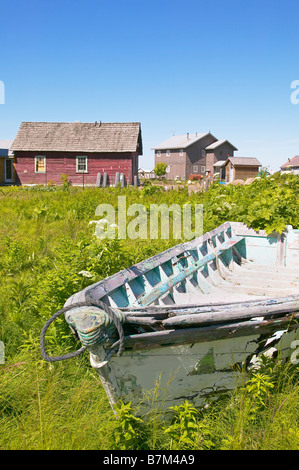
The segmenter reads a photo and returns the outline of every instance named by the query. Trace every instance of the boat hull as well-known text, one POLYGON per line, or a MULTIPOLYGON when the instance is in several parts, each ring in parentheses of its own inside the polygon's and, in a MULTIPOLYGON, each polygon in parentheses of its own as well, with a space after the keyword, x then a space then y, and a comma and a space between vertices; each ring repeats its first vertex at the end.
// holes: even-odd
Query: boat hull
POLYGON ((187 399, 197 406, 233 389, 242 382, 246 368, 255 366, 259 354, 274 353, 283 359, 291 357, 299 337, 298 331, 299 299, 299 232, 288 227, 285 233, 268 235, 263 232, 255 232, 242 224, 227 223, 189 243, 179 245, 122 271, 73 295, 65 304, 69 309, 65 314, 66 320, 89 351, 91 364, 98 372, 112 407, 120 400, 131 401, 137 406, 142 403, 144 408, 173 406, 187 399), (125 339, 124 350, 120 356, 116 354, 120 343, 113 319, 97 303, 102 302, 115 312, 123 326, 125 339), (77 307, 73 304, 87 301, 89 306, 77 307))
POLYGON ((216 399, 222 394, 230 391, 243 384, 248 366, 254 367, 261 349, 265 353, 274 351, 283 359, 289 358, 292 351, 291 345, 299 338, 298 329, 283 333, 279 341, 265 348, 263 342, 263 336, 257 332, 251 326, 251 332, 243 335, 239 332, 240 336, 230 337, 237 326, 233 326, 226 330, 227 335, 221 339, 168 345, 152 344, 150 348, 133 349, 126 349, 121 357, 114 356, 103 366, 107 351, 99 347, 92 348, 90 358, 91 364, 99 374, 112 408, 121 399, 126 402, 130 401, 138 408, 144 412, 153 408, 166 409, 171 406, 177 405, 187 400, 196 406, 201 406, 208 401, 216 399))

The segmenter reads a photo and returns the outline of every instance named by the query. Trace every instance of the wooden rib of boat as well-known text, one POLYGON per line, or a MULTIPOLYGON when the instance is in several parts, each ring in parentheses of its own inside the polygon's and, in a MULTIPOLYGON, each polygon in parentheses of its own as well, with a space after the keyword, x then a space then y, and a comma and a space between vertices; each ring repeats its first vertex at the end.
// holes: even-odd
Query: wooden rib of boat
POLYGON ((232 389, 237 386, 241 368, 250 365, 260 354, 274 350, 282 359, 289 358, 298 339, 299 295, 299 231, 289 226, 283 234, 256 232, 239 223, 227 222, 216 229, 187 243, 181 244, 124 270, 73 295, 65 302, 67 307, 87 300, 91 303, 102 302, 113 310, 121 322, 125 338, 123 351, 120 356, 116 354, 119 346, 118 333, 113 320, 101 307, 89 305, 70 309, 65 313, 65 319, 89 351, 91 364, 98 372, 112 406, 120 399, 137 403, 144 399, 145 405, 151 406, 149 396, 144 393, 158 388, 161 392, 156 399, 164 408, 188 399, 196 406, 202 404, 203 399, 232 389))

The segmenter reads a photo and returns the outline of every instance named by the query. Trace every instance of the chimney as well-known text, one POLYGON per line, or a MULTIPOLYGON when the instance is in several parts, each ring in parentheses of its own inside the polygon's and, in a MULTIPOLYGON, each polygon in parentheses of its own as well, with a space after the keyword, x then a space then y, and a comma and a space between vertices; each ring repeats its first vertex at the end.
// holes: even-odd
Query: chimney
POLYGON ((189 140, 189 133, 187 133, 187 140, 189 140))
POLYGON ((94 125, 95 125, 96 128, 97 122, 96 120, 94 125))

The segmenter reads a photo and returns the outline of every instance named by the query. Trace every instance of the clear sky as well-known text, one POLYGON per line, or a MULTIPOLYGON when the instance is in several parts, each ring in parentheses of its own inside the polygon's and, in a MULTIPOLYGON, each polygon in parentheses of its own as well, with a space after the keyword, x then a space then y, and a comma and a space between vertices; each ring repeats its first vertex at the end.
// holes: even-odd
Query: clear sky
POLYGON ((22 121, 53 121, 112 122, 141 121, 144 150, 139 165, 147 170, 153 167, 153 146, 175 134, 211 131, 218 139, 227 139, 239 149, 235 156, 255 156, 265 165, 275 170, 288 159, 299 153, 299 104, 291 103, 291 83, 299 78, 299 36, 298 32, 299 2, 291 0, 105 0, 0 0, 0 80, 5 86, 5 103, 0 105, 0 139, 13 139, 22 121))

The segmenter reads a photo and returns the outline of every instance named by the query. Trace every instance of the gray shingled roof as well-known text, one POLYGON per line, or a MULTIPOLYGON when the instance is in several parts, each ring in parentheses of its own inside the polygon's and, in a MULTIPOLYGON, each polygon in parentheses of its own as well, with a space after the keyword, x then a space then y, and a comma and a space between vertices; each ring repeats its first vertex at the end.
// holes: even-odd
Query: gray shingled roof
POLYGON ((135 152, 142 153, 141 127, 140 122, 122 123, 87 123, 75 122, 71 123, 53 122, 22 122, 16 137, 11 148, 14 151, 34 151, 89 152, 135 152))
POLYGON ((226 143, 230 145, 234 150, 239 150, 227 140, 218 140, 218 141, 213 143, 206 147, 206 150, 212 150, 226 143))
POLYGON ((227 160, 220 160, 216 162, 215 162, 213 166, 216 167, 221 167, 225 165, 227 160))
POLYGON ((175 135, 164 141, 158 145, 154 147, 153 146, 153 150, 181 149, 188 147, 199 140, 200 140, 211 133, 207 132, 206 133, 190 134, 179 135, 175 135))
POLYGON ((12 140, 0 140, 0 155, 1 157, 6 156, 12 155, 10 148, 13 142, 12 140))
POLYGON ((228 161, 229 159, 233 165, 236 166, 261 166, 261 164, 257 158, 251 157, 230 157, 226 160, 228 161))

